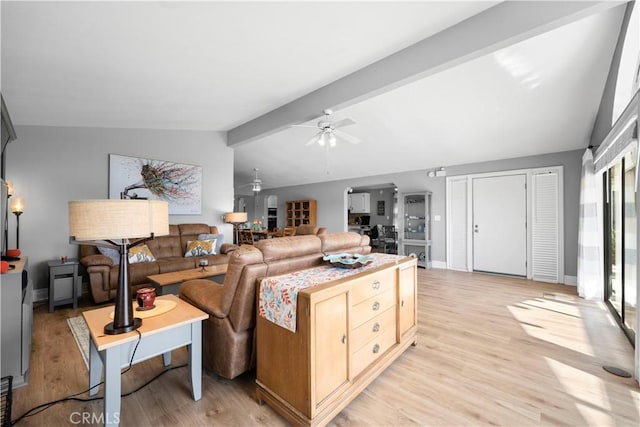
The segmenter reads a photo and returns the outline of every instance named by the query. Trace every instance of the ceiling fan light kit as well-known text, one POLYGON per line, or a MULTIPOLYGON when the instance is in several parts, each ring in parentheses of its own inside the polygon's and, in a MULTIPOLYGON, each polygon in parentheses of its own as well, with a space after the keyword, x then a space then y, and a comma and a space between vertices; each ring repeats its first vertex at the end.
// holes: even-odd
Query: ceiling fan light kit
MULTIPOLYGON (((329 109, 325 109, 323 112, 324 116, 317 124, 318 131, 305 145, 310 145, 317 144, 324 147, 325 146, 334 147, 338 144, 338 139, 342 139, 350 143, 355 144, 360 143, 359 139, 336 128, 352 125, 356 123, 351 119, 349 118, 334 122, 330 120, 330 116, 333 112, 329 109)), ((299 125, 294 125, 297 127, 315 127, 317 126, 299 125)))

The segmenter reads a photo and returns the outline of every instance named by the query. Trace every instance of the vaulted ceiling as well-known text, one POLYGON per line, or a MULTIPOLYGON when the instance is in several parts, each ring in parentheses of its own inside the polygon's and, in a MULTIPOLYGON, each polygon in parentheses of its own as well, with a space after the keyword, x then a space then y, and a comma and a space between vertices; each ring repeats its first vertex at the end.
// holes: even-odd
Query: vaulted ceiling
POLYGON ((624 2, 387 2, 4 2, 0 5, 2 45, 1 88, 15 124, 229 131, 229 143, 235 149, 235 183, 239 191, 248 191, 255 166, 268 187, 278 187, 582 148, 588 144, 624 13, 624 2), (350 118, 357 123, 342 129, 362 140, 357 146, 341 141, 333 148, 305 145, 316 129, 290 125, 316 123, 324 108, 333 108, 335 119, 350 118))

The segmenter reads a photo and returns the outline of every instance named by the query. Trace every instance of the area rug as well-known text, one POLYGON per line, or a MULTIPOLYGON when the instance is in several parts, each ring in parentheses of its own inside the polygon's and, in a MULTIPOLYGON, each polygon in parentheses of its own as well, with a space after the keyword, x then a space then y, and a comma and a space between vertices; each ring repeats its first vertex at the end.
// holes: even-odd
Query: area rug
POLYGON ((78 316, 76 317, 68 318, 67 321, 70 329, 73 335, 83 359, 88 370, 89 367, 89 342, 90 336, 88 328, 82 316, 78 316))

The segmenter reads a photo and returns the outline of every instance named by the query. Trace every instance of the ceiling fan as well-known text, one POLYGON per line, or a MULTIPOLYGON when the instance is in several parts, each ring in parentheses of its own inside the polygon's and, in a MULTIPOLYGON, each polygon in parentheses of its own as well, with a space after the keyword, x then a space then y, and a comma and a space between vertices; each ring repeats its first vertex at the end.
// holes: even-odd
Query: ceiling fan
POLYGON ((258 168, 254 168, 253 171, 255 172, 255 176, 254 180, 250 183, 244 185, 251 185, 252 187, 252 191, 257 193, 261 191, 263 182, 262 181, 262 180, 258 178, 258 168))
MULTIPOLYGON (((316 143, 322 146, 328 145, 327 146, 332 147, 336 146, 338 140, 341 139, 353 144, 357 144, 361 142, 360 139, 337 128, 339 128, 355 124, 355 121, 349 118, 344 119, 334 122, 329 119, 333 111, 329 109, 325 109, 323 112, 324 116, 317 124, 318 131, 305 145, 309 146, 316 143)), ((317 126, 303 125, 293 125, 297 127, 310 127, 314 128, 317 126)))

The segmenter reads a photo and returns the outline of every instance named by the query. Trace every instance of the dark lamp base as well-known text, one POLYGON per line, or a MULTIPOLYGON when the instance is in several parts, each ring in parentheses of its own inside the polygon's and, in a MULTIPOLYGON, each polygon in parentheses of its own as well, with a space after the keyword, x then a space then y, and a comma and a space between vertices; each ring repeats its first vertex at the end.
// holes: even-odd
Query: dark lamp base
POLYGON ((114 327, 114 322, 107 323, 104 328, 104 333, 108 335, 115 335, 130 332, 139 328, 142 324, 142 319, 138 318, 134 318, 132 325, 125 326, 117 328, 114 327))

